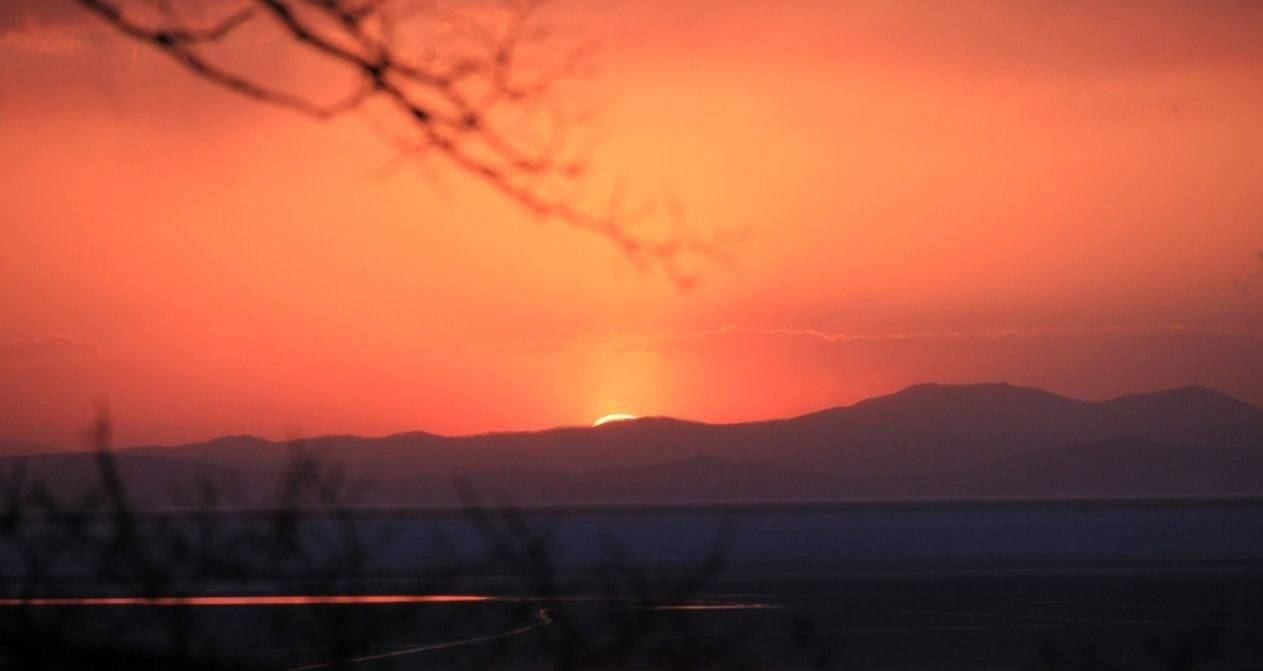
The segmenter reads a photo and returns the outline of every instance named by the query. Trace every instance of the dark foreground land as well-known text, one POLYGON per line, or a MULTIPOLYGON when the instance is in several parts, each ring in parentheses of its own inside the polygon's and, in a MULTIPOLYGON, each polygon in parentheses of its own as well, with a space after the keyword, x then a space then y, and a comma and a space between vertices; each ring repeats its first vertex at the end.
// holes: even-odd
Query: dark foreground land
MULTIPOLYGON (((362 511, 347 519, 313 516, 296 525, 297 534, 333 556, 344 547, 347 523, 355 528, 362 550, 355 558, 261 574, 225 570, 162 576, 144 596, 213 595, 232 597, 218 602, 113 603, 73 600, 137 595, 126 571, 144 572, 124 563, 102 579, 99 562, 77 555, 47 567, 38 584, 10 579, 0 617, 7 668, 97 668, 103 658, 134 668, 183 668, 193 661, 213 668, 593 668, 1077 669, 1253 669, 1263 667, 1263 504, 1254 501, 1009 503, 557 509, 473 516, 461 511, 362 511), (240 595, 419 595, 453 596, 425 603, 310 603, 233 601, 240 595)), ((229 529, 270 529, 267 516, 233 513, 209 522, 229 539, 229 529)), ((195 520, 154 518, 139 525, 142 537, 196 526, 195 520)), ((20 558, 8 551, 6 576, 18 578, 20 558)), ((237 554, 260 551, 237 545, 237 554)))

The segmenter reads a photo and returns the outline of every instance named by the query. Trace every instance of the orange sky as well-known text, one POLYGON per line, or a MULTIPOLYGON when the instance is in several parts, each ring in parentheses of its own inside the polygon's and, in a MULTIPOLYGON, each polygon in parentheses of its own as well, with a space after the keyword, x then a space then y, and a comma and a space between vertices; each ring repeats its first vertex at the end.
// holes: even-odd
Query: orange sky
MULTIPOLYGON (((1233 281, 1259 273, 1263 223, 1263 4, 1252 2, 701 2, 556 2, 546 11, 598 40, 590 75, 566 91, 600 110, 583 131, 594 138, 594 182, 675 194, 691 231, 734 235, 731 266, 697 263, 701 286, 683 293, 656 272, 642 272, 601 238, 534 220, 475 180, 442 167, 389 169, 393 156, 363 114, 323 123, 241 99, 190 77, 161 55, 118 36, 64 0, 0 6, 0 437, 73 445, 99 399, 108 399, 123 443, 185 441, 228 433, 382 433, 420 428, 449 434, 583 423, 615 410, 720 421, 777 416, 845 403, 921 381, 1003 380, 1091 398, 1190 383, 1207 384, 1263 405, 1263 278, 1243 292, 1233 281)), ((232 59, 301 82, 326 81, 301 61, 279 60, 263 38, 240 45, 232 59)))

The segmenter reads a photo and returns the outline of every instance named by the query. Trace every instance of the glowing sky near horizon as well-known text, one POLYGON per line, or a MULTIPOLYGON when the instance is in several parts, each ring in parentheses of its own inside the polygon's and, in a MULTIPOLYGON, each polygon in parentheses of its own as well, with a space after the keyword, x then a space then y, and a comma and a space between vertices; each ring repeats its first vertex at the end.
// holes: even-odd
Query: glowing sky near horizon
MULTIPOLYGON (((592 123, 597 174, 677 196, 690 228, 732 235, 732 266, 700 264, 701 286, 683 293, 655 272, 642 272, 602 239, 532 219, 475 181, 450 171, 388 170, 394 154, 358 116, 320 123, 238 98, 194 79, 154 52, 112 33, 65 0, 0 6, 0 437, 71 446, 102 398, 110 403, 121 443, 189 441, 222 434, 379 433, 416 429, 455 433, 582 424, 615 412, 726 421, 786 415, 853 401, 922 381, 1006 381, 1091 398, 1198 382, 1263 405, 1263 277, 1263 187, 1263 4, 1252 2, 984 2, 560 1, 546 9, 592 34, 601 47, 577 94, 602 102, 592 123)), ((267 59, 267 45, 246 45, 240 62, 267 59)))

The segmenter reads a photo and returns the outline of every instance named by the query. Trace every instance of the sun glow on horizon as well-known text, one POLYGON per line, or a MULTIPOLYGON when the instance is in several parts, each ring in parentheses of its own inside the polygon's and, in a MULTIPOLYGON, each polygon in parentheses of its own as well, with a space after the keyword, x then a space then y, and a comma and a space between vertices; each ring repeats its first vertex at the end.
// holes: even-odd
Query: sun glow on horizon
POLYGON ((608 423, 626 421, 638 419, 638 417, 634 415, 626 413, 613 413, 601 417, 595 420, 592 426, 600 426, 608 423))

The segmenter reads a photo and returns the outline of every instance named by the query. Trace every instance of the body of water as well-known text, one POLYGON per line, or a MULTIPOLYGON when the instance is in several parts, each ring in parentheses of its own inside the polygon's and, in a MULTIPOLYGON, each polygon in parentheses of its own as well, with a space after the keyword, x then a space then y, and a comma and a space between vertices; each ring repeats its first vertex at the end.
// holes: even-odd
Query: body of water
MULTIPOLYGON (((6 553, 8 595, 0 601, 0 619, 73 624, 85 638, 146 649, 168 639, 173 621, 213 659, 264 668, 323 668, 337 661, 366 668, 556 668, 557 655, 590 654, 631 631, 638 668, 653 668, 654 655, 702 653, 759 668, 938 669, 1097 668, 1248 669, 1263 653, 1263 505, 1249 501, 922 504, 552 509, 470 515, 468 511, 366 511, 347 517, 311 515, 288 527, 307 566, 273 563, 272 575, 226 571, 169 575, 163 593, 123 593, 140 582, 99 574, 102 560, 70 553, 41 574, 38 586, 22 582, 18 556, 6 553)), ((139 521, 139 536, 212 529, 228 542, 271 535, 267 513, 231 514, 198 521, 168 515, 139 521)), ((267 550, 244 543, 231 551, 246 556, 267 550)), ((109 525, 99 524, 87 533, 109 539, 109 525)))

